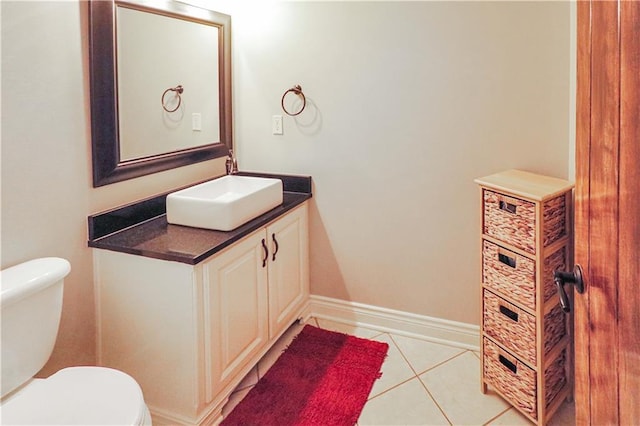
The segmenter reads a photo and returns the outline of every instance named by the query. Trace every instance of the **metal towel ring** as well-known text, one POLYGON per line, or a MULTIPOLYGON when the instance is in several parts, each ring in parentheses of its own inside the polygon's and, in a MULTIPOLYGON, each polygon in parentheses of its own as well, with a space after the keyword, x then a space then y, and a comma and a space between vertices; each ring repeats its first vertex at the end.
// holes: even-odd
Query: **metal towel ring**
POLYGON ((170 113, 175 111, 180 107, 181 103, 181 94, 182 94, 184 90, 182 85, 179 85, 173 88, 169 88, 163 92, 161 99, 161 103, 164 110, 170 113), (178 98, 178 102, 177 106, 173 109, 171 110, 166 107, 164 98, 169 91, 176 92, 176 97, 178 98))
POLYGON ((306 98, 302 90, 300 85, 295 85, 284 93, 281 100, 281 104, 282 108, 287 115, 292 116, 296 116, 300 114, 304 110, 306 106, 306 98), (301 97, 303 102, 302 106, 298 112, 292 113, 287 110, 284 103, 286 95, 291 92, 301 97))

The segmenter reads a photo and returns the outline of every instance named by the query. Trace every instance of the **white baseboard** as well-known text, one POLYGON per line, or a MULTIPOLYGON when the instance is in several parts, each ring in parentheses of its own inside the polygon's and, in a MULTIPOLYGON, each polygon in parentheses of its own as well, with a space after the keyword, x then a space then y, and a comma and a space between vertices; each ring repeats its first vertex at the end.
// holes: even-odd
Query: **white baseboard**
POLYGON ((479 326, 400 311, 371 305, 314 295, 311 295, 307 309, 304 313, 305 318, 311 316, 318 318, 342 323, 354 326, 358 326, 439 343, 472 350, 479 350, 480 336, 479 326))

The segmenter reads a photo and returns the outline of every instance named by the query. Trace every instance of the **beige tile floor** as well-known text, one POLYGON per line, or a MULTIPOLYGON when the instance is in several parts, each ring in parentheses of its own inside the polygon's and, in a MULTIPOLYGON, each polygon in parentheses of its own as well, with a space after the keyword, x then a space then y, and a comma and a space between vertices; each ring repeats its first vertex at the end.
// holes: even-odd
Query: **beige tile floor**
MULTIPOLYGON (((479 355, 472 351, 364 328, 313 318, 308 323, 326 329, 389 343, 388 355, 382 367, 382 377, 376 381, 358 422, 358 426, 377 425, 532 425, 529 421, 498 396, 490 391, 483 395, 480 391, 479 373, 480 367, 479 355)), ((223 415, 228 414, 266 372, 303 326, 295 323, 238 386, 223 410, 223 415)), ((565 403, 549 423, 554 426, 575 426, 574 404, 565 403)))

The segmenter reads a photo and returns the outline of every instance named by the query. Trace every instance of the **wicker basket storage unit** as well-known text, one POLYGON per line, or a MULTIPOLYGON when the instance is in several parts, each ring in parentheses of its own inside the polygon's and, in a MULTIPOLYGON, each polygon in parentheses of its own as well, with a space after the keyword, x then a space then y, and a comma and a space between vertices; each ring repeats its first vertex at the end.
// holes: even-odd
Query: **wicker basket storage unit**
POLYGON ((552 273, 557 269, 571 269, 570 227, 571 219, 572 184, 567 181, 517 170, 509 170, 475 180, 480 186, 482 209, 481 244, 482 262, 481 389, 484 394, 489 386, 536 424, 545 425, 564 400, 571 397, 570 380, 572 341, 568 326, 570 319, 560 308, 552 273))

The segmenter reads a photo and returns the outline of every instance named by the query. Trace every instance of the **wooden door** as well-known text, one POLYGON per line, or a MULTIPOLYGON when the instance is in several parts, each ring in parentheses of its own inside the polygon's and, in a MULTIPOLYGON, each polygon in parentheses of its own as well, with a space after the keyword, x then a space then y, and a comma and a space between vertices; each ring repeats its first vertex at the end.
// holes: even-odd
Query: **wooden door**
POLYGON ((606 425, 610 424, 633 425, 640 424, 640 117, 640 1, 578 1, 578 55, 576 168, 575 261, 584 268, 586 293, 575 295, 575 331, 576 375, 575 392, 577 424, 606 425))

